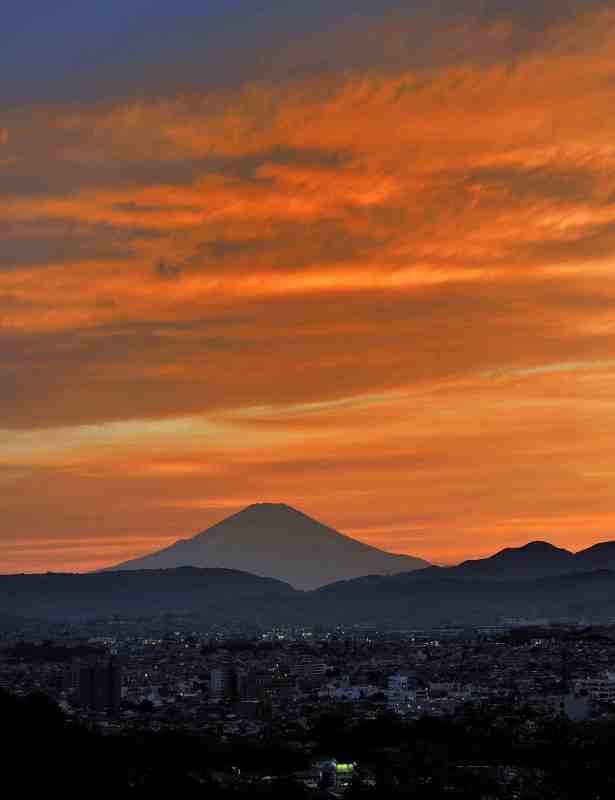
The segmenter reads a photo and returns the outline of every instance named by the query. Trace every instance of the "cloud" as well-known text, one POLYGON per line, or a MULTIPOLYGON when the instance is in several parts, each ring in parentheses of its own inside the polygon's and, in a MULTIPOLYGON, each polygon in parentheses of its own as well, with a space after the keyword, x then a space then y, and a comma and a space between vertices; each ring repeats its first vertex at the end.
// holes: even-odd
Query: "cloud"
POLYGON ((169 261, 163 258, 157 262, 154 269, 158 276, 165 280, 175 280, 180 277, 182 270, 180 266, 169 261))
POLYGON ((487 63, 520 56, 559 35, 563 24, 577 23, 578 16, 610 6, 605 0, 558 0, 537 4, 529 0, 520 0, 513 5, 506 1, 456 0, 427 6, 414 0, 403 3, 393 0, 340 0, 334 4, 316 0, 308 5, 297 0, 256 6, 246 0, 230 3, 214 0, 205 4, 182 0, 172 5, 161 1, 132 4, 129 10, 124 3, 107 2, 103 12, 92 6, 60 8, 58 3, 48 5, 43 13, 39 3, 24 3, 3 20, 0 66, 14 77, 0 97, 4 105, 15 105, 24 99, 91 102, 102 98, 154 91, 171 93, 179 86, 215 87, 221 79, 228 85, 237 85, 254 76, 276 82, 289 75, 305 76, 349 69, 364 70, 383 65, 394 71, 410 64, 413 68, 471 61, 487 63), (479 35, 481 47, 475 47, 479 35))
POLYGON ((615 18, 605 5, 573 3, 535 7, 460 3, 441 14, 364 14, 283 51, 259 78, 217 86, 164 87, 164 91, 117 94, 103 100, 8 107, 0 113, 0 129, 12 131, 2 144, 0 291, 0 408, 5 446, 13 452, 0 491, 13 510, 5 525, 34 534, 44 526, 22 503, 43 471, 50 480, 40 506, 55 532, 114 533, 177 537, 176 527, 197 525, 197 512, 253 497, 286 496, 321 517, 320 504, 343 529, 398 531, 415 515, 434 528, 433 553, 456 549, 459 525, 481 550, 495 528, 503 538, 521 536, 523 524, 579 526, 579 540, 612 523, 612 508, 602 481, 581 476, 607 472, 612 436, 615 180, 614 86, 615 18), (165 506, 162 517, 150 507, 152 496, 165 506), (108 495, 123 499, 108 512, 108 495), (74 518, 65 510, 79 497, 74 518), (375 505, 390 519, 376 520, 375 505))

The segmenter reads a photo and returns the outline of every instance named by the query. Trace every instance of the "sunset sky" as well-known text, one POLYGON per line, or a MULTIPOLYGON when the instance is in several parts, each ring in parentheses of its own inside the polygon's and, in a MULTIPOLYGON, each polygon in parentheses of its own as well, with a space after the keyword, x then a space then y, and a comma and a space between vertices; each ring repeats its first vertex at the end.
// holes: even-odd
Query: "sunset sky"
POLYGON ((540 538, 576 550, 615 534, 615 2, 454 0, 437 3, 210 0, 23 0, 4 9, 0 40, 0 559, 1 572, 88 570, 133 557, 190 536, 254 501, 285 502, 368 544, 446 564, 540 538))

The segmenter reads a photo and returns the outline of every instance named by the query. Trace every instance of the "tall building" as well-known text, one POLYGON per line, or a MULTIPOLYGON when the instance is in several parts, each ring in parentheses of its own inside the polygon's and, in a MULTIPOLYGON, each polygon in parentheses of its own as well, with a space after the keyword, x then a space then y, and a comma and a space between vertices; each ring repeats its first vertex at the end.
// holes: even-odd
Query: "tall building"
POLYGON ((294 665, 293 673, 303 685, 312 686, 317 686, 325 680, 326 674, 328 668, 326 664, 309 655, 305 655, 300 657, 294 665))
POLYGON ((576 693, 586 695, 594 702, 609 704, 615 703, 615 672, 608 671, 597 677, 577 680, 575 686, 576 693))
POLYGON ((121 700, 122 672, 121 666, 116 659, 112 658, 106 663, 99 663, 82 664, 79 670, 78 691, 80 706, 100 712, 107 711, 114 711, 119 709, 121 700))
POLYGON ((238 691, 239 695, 242 700, 261 700, 266 697, 273 684, 272 675, 264 671, 253 669, 246 672, 238 674, 238 691))
POLYGON ((387 683, 389 691, 400 692, 407 692, 409 689, 409 676, 405 674, 396 673, 388 677, 387 683))
POLYGON ((212 697, 218 699, 235 699, 238 692, 238 676, 231 655, 228 651, 222 650, 218 652, 217 664, 210 672, 210 692, 212 697))
POLYGON ((221 666, 211 670, 210 675, 210 690, 212 697, 219 699, 234 699, 237 693, 237 676, 234 667, 230 666, 221 666))

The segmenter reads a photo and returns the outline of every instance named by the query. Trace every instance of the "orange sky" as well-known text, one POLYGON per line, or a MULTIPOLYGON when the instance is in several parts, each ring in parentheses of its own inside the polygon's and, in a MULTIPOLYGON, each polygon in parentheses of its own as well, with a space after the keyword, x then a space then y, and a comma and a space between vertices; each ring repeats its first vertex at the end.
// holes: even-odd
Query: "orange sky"
POLYGON ((401 14, 355 19, 281 48, 261 75, 219 86, 168 80, 162 93, 153 84, 101 99, 15 104, 0 112, 0 571, 87 570, 135 556, 195 533, 253 501, 284 501, 367 543, 445 564, 542 537, 573 550, 615 536, 615 12, 598 2, 531 37, 517 18, 433 20, 401 14), (335 52, 337 61, 327 68, 294 72, 285 68, 292 48, 300 53, 335 52), (422 41, 421 64, 407 44, 422 41))

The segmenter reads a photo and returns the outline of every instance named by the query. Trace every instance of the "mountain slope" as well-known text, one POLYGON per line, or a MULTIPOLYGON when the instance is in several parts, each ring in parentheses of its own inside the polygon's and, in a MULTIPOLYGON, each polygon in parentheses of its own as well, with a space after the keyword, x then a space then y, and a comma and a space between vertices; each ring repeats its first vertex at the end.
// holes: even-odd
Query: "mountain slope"
POLYGON ((143 557, 124 562, 110 569, 117 570, 165 569, 189 565, 197 567, 217 567, 240 570, 285 581, 298 589, 307 590, 340 580, 371 574, 392 574, 420 569, 428 566, 427 562, 413 557, 388 553, 352 539, 284 504, 259 503, 248 507, 195 536, 143 557))
POLYGON ((428 569, 413 573, 385 577, 375 576, 336 583, 311 593, 309 610, 312 617, 322 622, 341 624, 368 624, 378 627, 394 626, 413 627, 448 624, 478 625, 495 624, 508 617, 565 619, 583 618, 606 621, 615 615, 615 573, 611 571, 576 572, 539 578, 508 580, 466 577, 451 575, 449 570, 428 569))
POLYGON ((598 543, 575 554, 575 567, 582 569, 615 569, 615 541, 606 541, 598 543))
POLYGON ((202 569, 185 567, 171 570, 147 570, 127 572, 105 572, 85 574, 56 573, 0 576, 0 608, 10 609, 15 616, 56 620, 99 618, 115 615, 156 617, 168 613, 197 614, 206 619, 208 624, 228 624, 238 619, 245 623, 265 625, 294 618, 294 601, 301 602, 304 595, 283 582, 227 569, 202 569))
POLYGON ((608 569, 615 569, 615 542, 601 542, 576 553, 555 546, 545 541, 533 541, 517 548, 506 548, 489 557, 465 561, 455 567, 431 568, 429 572, 437 571, 451 577, 500 580, 520 580, 608 569))
POLYGON ((191 615, 194 629, 209 629, 216 625, 248 625, 268 628, 278 624, 368 625, 378 628, 419 628, 444 624, 479 625, 494 624, 506 617, 582 618, 605 621, 615 617, 615 572, 606 570, 521 580, 500 580, 451 576, 447 570, 421 570, 389 576, 369 576, 340 582, 309 592, 298 591, 283 582, 231 570, 185 567, 173 569, 91 573, 0 576, 0 608, 9 609, 15 617, 55 620, 84 620, 119 615, 123 618, 152 618, 164 621, 165 614, 191 615))
POLYGON ((577 567, 573 553, 544 541, 533 541, 521 547, 515 548, 506 548, 487 558, 466 561, 455 567, 449 568, 447 572, 461 576, 501 579, 519 579, 537 577, 574 571, 577 567))

